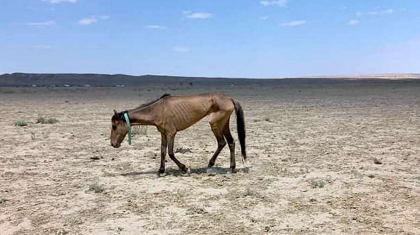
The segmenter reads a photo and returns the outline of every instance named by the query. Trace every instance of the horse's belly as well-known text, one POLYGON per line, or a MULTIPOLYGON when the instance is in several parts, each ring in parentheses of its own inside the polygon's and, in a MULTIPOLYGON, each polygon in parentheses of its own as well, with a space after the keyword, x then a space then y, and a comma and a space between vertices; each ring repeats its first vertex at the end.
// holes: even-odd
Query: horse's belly
POLYGON ((169 120, 175 127, 178 131, 184 130, 199 121, 204 117, 208 115, 212 111, 212 107, 213 103, 211 97, 195 97, 187 99, 180 100, 176 103, 170 104, 171 120, 169 120))
POLYGON ((178 117, 175 119, 178 119, 176 123, 176 127, 178 131, 182 131, 182 130, 186 129, 196 123, 202 119, 206 116, 207 116, 207 113, 200 113, 193 116, 178 117))

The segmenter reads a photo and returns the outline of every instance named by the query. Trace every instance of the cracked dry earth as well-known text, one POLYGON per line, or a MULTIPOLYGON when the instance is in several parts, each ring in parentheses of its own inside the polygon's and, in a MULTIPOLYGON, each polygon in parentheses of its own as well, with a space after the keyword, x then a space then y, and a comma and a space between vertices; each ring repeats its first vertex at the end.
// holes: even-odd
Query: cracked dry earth
MULTIPOLYGON (((227 173, 229 165, 228 148, 224 149, 218 159, 215 175, 207 175, 205 166, 217 145, 206 119, 177 135, 175 148, 179 148, 177 157, 192 168, 190 176, 179 172, 175 164, 168 159, 166 177, 158 177, 156 173, 159 165, 160 135, 153 127, 138 129, 133 138, 133 145, 129 147, 125 141, 120 149, 113 149, 109 143, 110 119, 114 109, 121 110, 135 107, 166 92, 165 88, 30 88, 2 88, 0 95, 1 134, 0 157, 0 234, 204 234, 420 234, 420 88, 418 84, 386 82, 378 84, 348 83, 341 84, 273 86, 250 86, 198 88, 170 91, 174 94, 197 93, 205 91, 220 91, 230 95, 240 101, 245 111, 247 131, 247 146, 250 168, 244 168, 237 153, 238 174, 227 173), (57 124, 36 124, 38 115, 58 118, 57 124), (12 125, 17 120, 26 120, 29 126, 21 127, 12 125)), ((236 123, 232 117, 231 128, 236 140, 236 123)))

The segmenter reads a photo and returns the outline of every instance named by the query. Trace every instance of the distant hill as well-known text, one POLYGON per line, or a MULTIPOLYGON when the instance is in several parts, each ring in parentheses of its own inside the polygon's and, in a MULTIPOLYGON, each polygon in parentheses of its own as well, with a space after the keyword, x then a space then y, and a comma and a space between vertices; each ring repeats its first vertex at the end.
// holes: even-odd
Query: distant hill
POLYGON ((95 74, 39 74, 17 73, 9 74, 0 75, 0 86, 21 86, 25 87, 32 86, 83 86, 87 87, 90 86, 95 87, 126 86, 140 86, 144 83, 150 84, 153 83, 170 82, 170 83, 190 80, 188 79, 174 77, 168 78, 170 77, 147 75, 141 76, 117 75, 95 74))
POLYGON ((324 82, 335 82, 367 80, 373 81, 378 80, 403 80, 420 79, 420 74, 395 74, 373 75, 344 76, 332 77, 315 77, 293 78, 271 79, 254 79, 232 78, 217 78, 195 77, 162 76, 154 75, 133 76, 120 74, 111 75, 103 74, 41 74, 18 73, 0 75, 0 87, 49 87, 53 86, 64 87, 104 87, 127 86, 131 87, 135 86, 166 85, 196 85, 223 84, 244 85, 248 84, 295 83, 307 82, 311 83, 323 81, 324 82))
POLYGON ((315 76, 305 77, 308 78, 319 78, 336 79, 340 79, 359 80, 380 79, 385 80, 397 80, 416 79, 420 79, 420 74, 414 73, 408 73, 404 74, 396 73, 392 73, 390 74, 373 74, 353 75, 333 76, 315 76))

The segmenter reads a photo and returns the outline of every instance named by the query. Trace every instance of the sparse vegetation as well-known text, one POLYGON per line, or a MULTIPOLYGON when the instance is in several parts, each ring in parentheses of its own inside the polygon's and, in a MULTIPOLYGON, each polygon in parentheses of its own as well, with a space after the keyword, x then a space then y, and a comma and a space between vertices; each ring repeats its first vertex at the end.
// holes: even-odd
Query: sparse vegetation
POLYGON ((18 120, 20 121, 17 121, 13 124, 16 126, 20 126, 21 127, 26 126, 29 124, 27 122, 23 120, 18 120))
POLYGON ((42 116, 39 116, 37 119, 37 123, 44 124, 54 124, 58 122, 60 122, 55 118, 46 118, 42 116))
POLYGON ((317 180, 313 179, 312 181, 311 179, 311 187, 314 188, 322 188, 326 185, 326 181, 322 180, 317 180))
POLYGON ((37 123, 45 123, 46 121, 46 119, 44 117, 40 116, 37 118, 37 123))
POLYGON ((4 198, 0 198, 0 204, 2 204, 8 201, 8 200, 4 198))

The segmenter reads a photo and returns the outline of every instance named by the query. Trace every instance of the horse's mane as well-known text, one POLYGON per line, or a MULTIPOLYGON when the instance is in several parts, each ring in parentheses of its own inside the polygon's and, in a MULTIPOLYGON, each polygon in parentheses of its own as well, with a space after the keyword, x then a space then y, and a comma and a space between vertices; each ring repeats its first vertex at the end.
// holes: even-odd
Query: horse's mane
MULTIPOLYGON (((135 109, 147 107, 153 104, 166 97, 170 96, 171 95, 166 93, 165 94, 161 96, 161 97, 157 99, 146 103, 141 105, 135 109)), ((119 112, 118 114, 114 114, 112 118, 112 121, 121 120, 125 122, 124 115, 125 112, 129 112, 127 110, 125 111, 119 112)))
POLYGON ((151 105, 166 97, 170 96, 170 94, 165 93, 165 94, 161 96, 161 97, 157 99, 146 103, 141 105, 138 107, 136 108, 143 108, 151 105))

